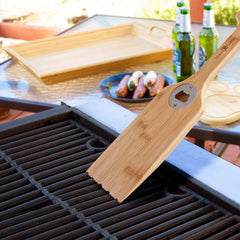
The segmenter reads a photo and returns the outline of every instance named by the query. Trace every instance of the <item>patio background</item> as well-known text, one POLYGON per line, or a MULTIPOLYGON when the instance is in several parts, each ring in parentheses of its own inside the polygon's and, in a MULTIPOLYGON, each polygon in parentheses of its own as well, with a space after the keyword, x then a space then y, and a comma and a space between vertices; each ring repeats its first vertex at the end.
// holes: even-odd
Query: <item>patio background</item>
MULTIPOLYGON (((11 21, 23 23, 31 25, 65 28, 69 27, 77 21, 83 19, 86 15, 90 17, 96 14, 102 14, 123 16, 155 18, 159 19, 175 20, 176 12, 176 0, 40 0, 42 1, 34 0, 0 0, 0 4, 1 16, 4 21, 11 21)), ((235 17, 236 12, 240 9, 240 1, 238 0, 185 0, 185 4, 189 6, 191 1, 191 5, 200 4, 200 6, 195 13, 190 15, 196 15, 200 14, 202 19, 202 14, 203 2, 213 2, 215 11, 215 20, 217 24, 225 24, 236 25, 237 23, 235 17)))
MULTIPOLYGON (((89 17, 96 14, 103 14, 125 16, 135 16, 136 11, 139 11, 141 0, 73 0, 40 0, 42 1, 34 0, 0 0, 0 6, 2 18, 4 20, 15 19, 15 22, 28 23, 26 24, 35 25, 53 27, 66 28, 73 24, 69 20, 75 17, 79 17, 83 15, 87 15, 89 17)), ((170 0, 170 2, 173 1, 175 2, 175 0, 170 0)))
MULTIPOLYGON (((82 20, 87 17, 90 17, 96 14, 104 14, 108 15, 148 17, 147 15, 152 14, 154 18, 162 17, 162 12, 166 6, 170 9, 175 9, 176 5, 176 0, 160 0, 161 4, 156 0, 0 0, 0 12, 1 14, 0 19, 9 22, 20 23, 30 25, 50 27, 55 27, 63 30, 72 26, 77 22, 82 20), (144 4, 145 8, 140 4, 144 4)), ((214 0, 214 2, 219 2, 221 9, 218 11, 222 12, 221 19, 230 19, 234 16, 233 12, 229 11, 229 7, 235 11, 240 8, 240 0, 214 0)), ((240 167, 240 148, 236 145, 229 145, 227 149, 222 156, 225 159, 240 167)), ((12 120, 30 114, 25 112, 15 110, 11 110, 8 118, 0 122, 12 120)), ((24 41, 22 40, 0 38, 4 45, 14 44, 24 41)), ((206 142, 205 148, 211 151, 213 147, 214 142, 206 142)), ((169 19, 174 18, 175 14, 171 11, 162 19, 169 19)), ((7 54, 1 51, 0 58, 0 62, 1 62, 8 58, 7 54)))

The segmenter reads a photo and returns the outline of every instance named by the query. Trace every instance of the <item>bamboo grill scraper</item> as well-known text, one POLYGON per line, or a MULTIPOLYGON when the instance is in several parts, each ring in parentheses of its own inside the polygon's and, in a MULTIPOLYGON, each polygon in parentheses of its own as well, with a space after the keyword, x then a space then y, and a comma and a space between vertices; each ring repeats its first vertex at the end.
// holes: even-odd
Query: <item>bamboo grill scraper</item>
MULTIPOLYGON (((202 67, 199 71, 184 81, 164 88, 117 138, 92 165, 87 171, 91 177, 121 203, 127 197, 153 172, 166 158, 191 129, 203 113, 205 96, 208 85, 240 48, 240 25, 233 33, 202 67)), ((240 10, 236 16, 239 23, 240 23, 240 10)))

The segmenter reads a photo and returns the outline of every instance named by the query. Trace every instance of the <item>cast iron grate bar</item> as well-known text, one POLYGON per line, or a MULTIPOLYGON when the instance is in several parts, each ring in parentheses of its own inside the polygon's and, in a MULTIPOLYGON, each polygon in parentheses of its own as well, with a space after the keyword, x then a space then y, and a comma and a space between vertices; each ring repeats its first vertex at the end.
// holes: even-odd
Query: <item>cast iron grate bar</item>
POLYGON ((16 189, 29 183, 27 179, 23 178, 23 176, 19 173, 13 173, 15 174, 4 177, 1 179, 0 180, 0 185, 1 183, 0 189, 0 193, 8 192, 9 191, 13 189, 16 189))
POLYGON ((230 227, 226 228, 218 233, 215 234, 213 238, 213 236, 208 237, 207 240, 221 239, 225 239, 230 236, 235 235, 235 236, 237 240, 237 236, 236 236, 238 233, 240 237, 240 223, 238 223, 232 226, 228 226, 230 227))
POLYGON ((238 229, 237 233, 232 236, 227 238, 227 240, 236 240, 240 239, 240 233, 238 229))
MULTIPOLYGON (((103 236, 108 236, 108 233, 103 230, 80 214, 74 209, 69 207, 65 202, 49 193, 48 190, 41 185, 39 181, 38 183, 36 178, 31 177, 28 172, 25 171, 17 165, 22 162, 17 157, 24 158, 24 152, 33 159, 37 159, 35 145, 39 144, 38 139, 36 144, 34 141, 29 144, 31 150, 23 151, 23 147, 14 147, 12 152, 5 149, 4 154, 10 153, 9 157, 5 157, 12 166, 14 167, 38 189, 41 189, 40 195, 42 193, 55 203, 56 203, 62 206, 62 208, 67 209, 71 214, 65 220, 61 219, 55 220, 52 225, 53 230, 49 230, 47 234, 45 233, 37 234, 39 231, 36 229, 52 228, 48 225, 38 226, 32 229, 28 229, 21 232, 13 235, 13 239, 21 239, 23 236, 28 237, 32 234, 33 230, 37 235, 33 238, 38 240, 38 234, 40 239, 46 239, 50 236, 55 236, 56 233, 60 234, 66 231, 65 225, 70 221, 77 220, 73 223, 69 223, 69 227, 74 225, 76 229, 82 226, 79 225, 79 221, 87 225, 87 229, 91 228, 97 230, 102 233, 103 236), (58 224, 58 222, 64 225, 64 226, 58 224)), ((56 139, 53 144, 50 144, 50 150, 45 153, 41 153, 46 149, 46 143, 41 145, 45 145, 36 150, 41 152, 40 157, 47 155, 51 152, 62 152, 62 149, 68 149, 76 145, 81 145, 84 141, 86 145, 85 149, 91 148, 86 155, 91 155, 99 151, 98 148, 94 150, 88 142, 91 138, 87 137, 86 139, 86 134, 82 134, 77 136, 81 139, 76 141, 68 137, 61 138, 61 140, 56 139), (53 145, 54 151, 51 148, 53 145)), ((74 171, 67 171, 65 170, 62 174, 62 167, 59 174, 54 173, 51 177, 46 177, 49 183, 49 178, 52 178, 50 180, 55 182, 70 175, 74 175, 86 169, 90 165, 86 164, 84 166, 76 167, 78 164, 76 165, 71 165, 70 167, 74 167, 74 171)), ((33 191, 29 193, 19 196, 12 200, 3 202, 1 207, 5 207, 5 205, 10 208, 15 203, 17 204, 24 201, 24 199, 33 198, 37 196, 34 196, 40 192, 33 191)), ((100 154, 95 154, 95 158, 100 154)), ((49 172, 45 175, 49 176, 49 172)), ((79 148, 80 152, 83 149, 79 148)), ((51 139, 53 138, 51 134, 51 139)))
POLYGON ((18 134, 10 135, 9 137, 5 137, 1 139, 0 138, 0 142, 1 150, 4 149, 17 146, 22 143, 22 139, 25 139, 29 141, 30 142, 35 140, 49 135, 49 131, 54 131, 54 128, 57 132, 61 132, 62 131, 62 127, 72 128, 71 124, 70 126, 69 124, 69 120, 65 120, 67 121, 62 121, 54 124, 43 126, 33 129, 25 131, 22 132, 18 134))
POLYGON ((76 176, 70 177, 68 179, 64 179, 55 183, 53 183, 47 186, 48 190, 51 191, 55 191, 63 189, 65 187, 67 187, 73 184, 84 180, 89 179, 88 175, 87 173, 83 173, 76 176))
POLYGON ((4 150, 7 155, 13 154, 15 152, 19 152, 23 150, 26 150, 24 146, 26 144, 28 144, 29 148, 31 148, 35 146, 43 147, 47 140, 49 141, 49 145, 53 140, 55 142, 56 140, 65 138, 79 134, 81 136, 87 135, 85 134, 87 133, 82 133, 82 131, 75 129, 70 126, 66 126, 59 129, 55 129, 50 131, 37 134, 34 138, 30 136, 22 139, 20 133, 18 137, 19 138, 21 138, 20 140, 11 142, 3 145, 1 145, 1 149, 4 150))
POLYGON ((152 218, 157 215, 164 214, 162 213, 169 212, 174 209, 180 207, 184 204, 185 205, 190 203, 194 200, 193 199, 191 195, 190 197, 174 201, 175 200, 173 200, 166 205, 166 203, 163 204, 165 205, 161 205, 161 202, 162 201, 158 201, 160 205, 154 204, 154 207, 150 206, 152 205, 150 204, 145 208, 141 204, 141 206, 127 211, 127 215, 123 210, 123 212, 119 214, 115 214, 114 217, 115 221, 119 221, 119 223, 114 225, 111 223, 113 222, 112 217, 102 220, 97 223, 103 226, 108 226, 110 222, 110 226, 111 230, 116 229, 119 227, 122 228, 122 226, 126 227, 126 228, 139 222, 143 219, 148 220, 146 219, 152 218))
POLYGON ((0 198, 2 202, 9 199, 13 199, 15 197, 20 195, 18 194, 23 194, 27 193, 31 191, 34 191, 35 187, 31 184, 26 184, 28 185, 25 185, 21 187, 15 188, 17 189, 9 190, 8 192, 2 193, 0 198))
POLYGON ((50 202, 48 197, 42 196, 40 197, 30 201, 28 201, 5 210, 1 212, 0 222, 2 220, 6 220, 6 219, 14 217, 18 214, 24 213, 29 211, 29 210, 37 208, 40 206, 44 206, 50 202))
POLYGON ((32 170, 31 168, 33 168, 33 171, 32 173, 38 172, 40 168, 41 169, 44 168, 44 164, 47 164, 52 165, 60 163, 61 162, 58 162, 62 160, 62 158, 66 158, 64 160, 69 159, 71 160, 71 155, 76 154, 84 154, 83 150, 85 150, 86 146, 81 144, 81 145, 76 146, 65 150, 64 151, 54 152, 51 154, 43 156, 39 156, 38 158, 33 161, 30 158, 30 161, 21 164, 22 168, 28 170, 30 173, 32 170))
POLYGON ((88 136, 85 134, 74 134, 71 132, 68 133, 69 136, 63 136, 63 134, 53 135, 50 137, 40 139, 40 140, 28 142, 23 142, 22 145, 12 148, 8 150, 5 150, 5 153, 13 159, 21 158, 21 156, 25 156, 27 152, 28 155, 32 154, 36 152, 40 152, 44 150, 54 148, 55 146, 59 146, 66 143, 67 142, 71 142, 73 145, 75 140, 77 142, 74 144, 79 144, 79 137, 81 140, 82 136, 88 136), (28 144, 28 148, 26 151, 25 144, 28 144))
POLYGON ((239 216, 219 206, 185 186, 170 170, 166 172, 166 168, 159 169, 146 181, 124 202, 120 204, 107 193, 87 175, 86 170, 98 157, 111 141, 105 136, 99 136, 96 132, 96 126, 91 127, 92 122, 86 123, 84 118, 82 126, 80 114, 63 107, 58 110, 59 120, 56 119, 55 109, 47 111, 46 120, 36 120, 38 124, 32 124, 31 130, 28 122, 24 131, 25 125, 21 126, 22 132, 18 131, 0 139, 0 206, 1 210, 0 219, 0 229, 1 239, 84 239, 88 240, 97 239, 225 239, 238 239, 240 222, 239 216), (50 116, 54 112, 54 121, 50 116))
POLYGON ((131 204, 127 203, 118 204, 113 207, 109 207, 108 204, 104 204, 96 206, 91 209, 84 209, 83 212, 85 216, 87 216, 93 220, 97 222, 102 220, 104 221, 108 221, 108 218, 118 218, 119 216, 126 215, 126 216, 131 214, 131 212, 135 212, 136 215, 140 212, 138 211, 144 212, 150 209, 154 209, 154 208, 159 206, 160 205, 166 205, 170 203, 174 200, 174 196, 169 196, 165 197, 160 193, 153 193, 155 194, 148 195, 140 199, 134 200, 131 201, 131 204))
MULTIPOLYGON (((20 230, 24 230, 25 231, 33 228, 34 226, 35 228, 36 223, 30 219, 30 220, 23 222, 14 225, 4 229, 2 232, 3 235, 5 235, 8 233, 14 234, 20 231, 20 230)), ((55 219, 65 216, 69 214, 67 210, 62 209, 56 212, 52 212, 48 214, 41 216, 35 216, 35 220, 39 226, 44 223, 49 222, 55 219)), ((22 233, 23 234, 26 238, 26 235, 22 233)))
MULTIPOLYGON (((169 230, 164 233, 158 234, 151 238, 149 239, 164 239, 168 238, 170 239, 182 233, 183 232, 190 230, 195 227, 205 223, 206 221, 211 222, 212 219, 216 218, 218 219, 212 222, 212 223, 223 220, 224 222, 225 218, 226 217, 221 217, 221 213, 217 210, 214 211, 209 213, 205 213, 205 214, 200 216, 196 215, 196 217, 192 219, 193 218, 187 219, 189 220, 185 223, 181 221, 180 220, 179 225, 175 222, 173 227, 169 230)), ((201 233, 201 238, 204 237, 203 233, 202 235, 201 233)), ((195 210, 196 213, 199 210, 195 210)), ((177 221, 180 218, 176 218, 177 221)), ((185 216, 189 215, 191 214, 188 214, 185 216)))
POLYGON ((108 228, 107 229, 111 232, 113 231, 115 235, 121 238, 125 238, 129 236, 129 234, 134 234, 132 233, 137 232, 136 229, 143 229, 150 228, 156 224, 157 222, 158 224, 158 231, 166 230, 171 227, 173 227, 178 224, 189 219, 193 219, 193 218, 198 216, 201 214, 205 214, 207 210, 209 210, 210 209, 206 207, 198 208, 198 203, 192 203, 194 204, 189 204, 185 206, 180 207, 171 211, 164 213, 159 212, 158 214, 154 212, 153 218, 152 216, 151 219, 148 215, 147 218, 144 222, 142 217, 141 220, 138 215, 137 218, 134 218, 128 220, 128 221, 123 224, 124 228, 120 223, 112 226, 108 228), (129 225, 126 224, 130 224, 130 228, 129 225))
POLYGON ((72 148, 65 151, 64 156, 60 155, 50 156, 52 157, 48 156, 46 158, 42 158, 35 161, 34 162, 34 167, 32 163, 27 165, 26 164, 22 164, 23 169, 27 170, 29 174, 33 175, 34 174, 40 174, 52 168, 60 166, 63 166, 64 164, 71 163, 74 161, 81 159, 82 162, 84 162, 84 158, 86 155, 88 159, 90 157, 88 156, 87 156, 91 150, 85 150, 85 146, 84 145, 80 145, 74 149, 72 148), (41 169, 41 172, 39 172, 39 169, 41 169), (81 152, 78 151, 81 149, 81 152))
MULTIPOLYGON (((37 209, 35 209, 26 213, 24 213, 17 215, 13 218, 9 218, 1 222, 0 229, 6 229, 18 227, 20 225, 24 225, 27 221, 27 224, 34 224, 35 220, 40 217, 46 215, 60 211, 62 209, 59 205, 55 205, 51 204, 47 206, 42 206, 41 208, 37 209)), ((9 233, 11 233, 10 231, 9 233)))
POLYGON ((202 224, 202 226, 191 231, 191 235, 189 234, 185 234, 181 235, 177 238, 175 239, 185 239, 189 240, 195 238, 193 239, 198 239, 199 237, 203 237, 206 239, 223 239, 227 236, 223 236, 227 233, 222 233, 227 230, 228 234, 230 233, 230 228, 233 226, 231 233, 231 234, 238 233, 240 228, 236 226, 239 226, 239 223, 237 223, 235 218, 231 216, 223 216, 213 220, 214 221, 208 221, 212 219, 210 215, 210 219, 206 219, 208 220, 206 224, 202 224), (224 229, 224 231, 221 230, 224 229))

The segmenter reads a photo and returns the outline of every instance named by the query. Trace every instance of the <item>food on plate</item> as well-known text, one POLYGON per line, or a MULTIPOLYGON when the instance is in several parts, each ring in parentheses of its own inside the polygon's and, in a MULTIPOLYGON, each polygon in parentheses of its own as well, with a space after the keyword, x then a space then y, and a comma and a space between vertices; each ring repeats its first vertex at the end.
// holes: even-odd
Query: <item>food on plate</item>
POLYGON ((157 95, 164 87, 165 83, 165 79, 164 76, 160 75, 158 75, 156 81, 153 86, 149 89, 149 95, 153 97, 157 95))
POLYGON ((153 71, 149 71, 146 75, 144 79, 144 85, 149 89, 150 89, 152 85, 156 82, 157 76, 157 74, 153 71))
POLYGON ((164 76, 160 74, 156 74, 154 71, 150 71, 146 73, 144 73, 141 71, 136 71, 132 73, 132 75, 128 74, 123 77, 119 83, 119 84, 116 91, 116 96, 120 98, 124 98, 141 99, 145 97, 147 97, 147 98, 156 96, 164 87, 165 85, 165 81, 166 81, 164 76))
POLYGON ((128 86, 128 82, 131 76, 132 75, 125 75, 121 81, 120 82, 116 91, 116 95, 121 98, 125 98, 128 95, 129 91, 128 86))
POLYGON ((128 82, 128 88, 130 91, 134 91, 135 89, 138 85, 139 80, 140 78, 143 74, 143 72, 139 71, 137 71, 133 73, 128 82))
POLYGON ((145 75, 143 74, 140 79, 138 85, 134 91, 133 96, 132 98, 135 99, 139 99, 144 97, 144 96, 147 92, 147 88, 144 84, 145 75))

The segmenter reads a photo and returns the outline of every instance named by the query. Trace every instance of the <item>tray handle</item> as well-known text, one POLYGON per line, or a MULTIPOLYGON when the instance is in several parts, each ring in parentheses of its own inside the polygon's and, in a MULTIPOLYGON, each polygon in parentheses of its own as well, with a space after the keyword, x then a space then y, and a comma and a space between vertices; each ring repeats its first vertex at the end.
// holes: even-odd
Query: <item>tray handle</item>
POLYGON ((156 26, 152 26, 149 32, 149 35, 152 36, 152 33, 154 29, 157 29, 161 31, 167 32, 167 30, 163 28, 156 26))

